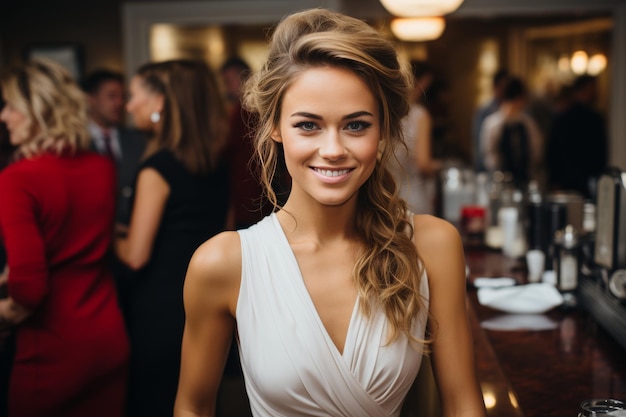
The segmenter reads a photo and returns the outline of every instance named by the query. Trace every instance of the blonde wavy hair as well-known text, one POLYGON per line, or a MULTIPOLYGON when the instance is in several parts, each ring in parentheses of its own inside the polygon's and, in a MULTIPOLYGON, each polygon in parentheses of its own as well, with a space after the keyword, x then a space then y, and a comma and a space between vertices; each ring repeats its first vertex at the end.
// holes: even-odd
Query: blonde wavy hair
POLYGON ((268 59, 262 69, 249 79, 244 88, 244 106, 257 117, 255 147, 261 170, 261 178, 269 200, 278 208, 279 204, 275 193, 271 186, 282 158, 282 147, 271 139, 271 134, 278 125, 282 101, 294 78, 311 67, 328 66, 346 68, 352 71, 368 85, 378 103, 381 123, 381 143, 378 162, 373 173, 360 190, 355 221, 357 232, 365 247, 354 266, 353 275, 357 285, 363 313, 369 317, 373 304, 382 308, 392 328, 391 342, 402 332, 424 349, 429 341, 415 339, 411 332, 414 321, 426 307, 419 290, 423 271, 412 237, 412 226, 408 220, 406 203, 399 197, 394 179, 386 167, 396 145, 403 142, 401 121, 409 110, 409 96, 412 84, 410 69, 399 61, 394 46, 375 29, 360 20, 323 9, 312 9, 288 16, 278 24, 271 39, 268 59))
POLYGON ((140 78, 147 89, 163 96, 164 100, 164 107, 161 115, 163 127, 155 139, 148 144, 148 155, 160 149, 170 149, 192 173, 204 173, 213 171, 219 165, 221 153, 226 145, 228 129, 228 119, 226 109, 215 75, 205 62, 197 60, 171 60, 145 64, 137 70, 136 75, 140 78))
POLYGON ((59 64, 50 60, 38 59, 18 67, 11 68, 0 76, 0 86, 7 104, 13 107, 25 116, 24 131, 28 139, 16 149, 17 156, 31 157, 44 152, 51 152, 59 154, 69 151, 73 153, 79 150, 86 150, 90 143, 87 126, 86 100, 83 93, 69 73, 59 64))

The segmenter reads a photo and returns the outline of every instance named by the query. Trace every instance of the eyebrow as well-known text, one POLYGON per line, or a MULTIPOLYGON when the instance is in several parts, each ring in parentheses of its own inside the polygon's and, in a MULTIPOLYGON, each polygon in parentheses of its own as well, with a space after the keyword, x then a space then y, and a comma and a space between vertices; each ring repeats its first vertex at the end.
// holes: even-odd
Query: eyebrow
MULTIPOLYGON (((347 120, 357 118, 363 116, 369 116, 373 117, 373 114, 367 111, 359 111, 343 116, 341 120, 347 120)), ((289 117, 294 117, 296 116, 314 119, 317 120, 322 120, 321 116, 312 113, 304 112, 295 112, 289 117)))

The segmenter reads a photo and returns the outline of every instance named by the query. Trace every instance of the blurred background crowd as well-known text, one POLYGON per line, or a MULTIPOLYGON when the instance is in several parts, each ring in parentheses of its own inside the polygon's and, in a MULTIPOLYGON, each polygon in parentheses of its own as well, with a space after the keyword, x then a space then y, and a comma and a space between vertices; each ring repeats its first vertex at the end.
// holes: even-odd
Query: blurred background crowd
MULTIPOLYGON (((22 400, 44 388, 48 394, 13 415, 32 415, 53 409, 59 415, 120 415, 125 408, 131 416, 169 415, 176 391, 183 320, 181 290, 188 261, 199 244, 220 231, 248 227, 272 211, 262 194, 253 160, 253 121, 240 105, 240 86, 265 58, 265 41, 279 11, 261 1, 249 10, 235 10, 225 2, 150 3, 138 2, 43 2, 6 0, 0 17, 0 57, 2 97, 0 119, 0 234, 4 244, 1 266, 15 264, 3 273, 1 284, 17 294, 0 304, 3 342, 0 375, 0 416, 7 412, 7 392, 22 400), (65 386, 46 386, 46 377, 34 382, 32 375, 72 371, 65 386), (34 231, 33 221, 18 213, 46 211, 46 222, 34 231), (92 319, 105 316, 109 350, 92 348, 103 343, 104 334, 92 319), (255 7, 269 12, 247 23, 243 17, 255 13, 255 7), (72 312, 57 312, 60 304, 74 304, 72 312), (84 349, 91 349, 96 353, 84 358, 84 349), (62 342, 49 336, 52 328, 62 342), (45 142, 52 131, 55 143, 45 142), (28 164, 35 157, 46 162, 28 164)), ((403 39, 390 27, 390 17, 376 0, 362 4, 304 1, 300 7, 338 5, 378 27, 392 37, 415 78, 412 107, 404 126, 406 146, 398 149, 394 173, 411 211, 441 216, 460 226, 463 206, 489 206, 490 195, 504 189, 548 193, 563 192, 594 202, 597 178, 610 166, 625 163, 616 146, 611 73, 614 46, 626 42, 615 37, 616 19, 625 19, 624 5, 602 7, 571 9, 555 7, 554 13, 499 12, 497 6, 465 5, 446 19, 446 30, 435 39, 403 39)), ((289 193, 289 177, 285 175, 274 180, 279 197, 289 193)), ((237 352, 233 347, 226 372, 238 376, 237 352)))

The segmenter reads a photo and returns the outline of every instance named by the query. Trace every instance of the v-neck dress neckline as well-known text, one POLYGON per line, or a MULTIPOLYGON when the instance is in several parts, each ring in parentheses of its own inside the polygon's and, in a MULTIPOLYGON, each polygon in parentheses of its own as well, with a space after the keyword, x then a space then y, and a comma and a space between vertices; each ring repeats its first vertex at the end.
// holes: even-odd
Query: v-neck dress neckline
POLYGON ((351 329, 353 328, 354 321, 358 319, 359 299, 358 294, 355 299, 348 327, 345 338, 343 350, 341 352, 335 343, 332 339, 317 309, 308 289, 305 284, 304 279, 299 263, 282 225, 276 213, 272 213, 270 217, 280 239, 281 244, 285 246, 285 251, 288 255, 289 261, 293 263, 294 267, 299 273, 299 277, 293 277, 296 284, 301 286, 302 291, 307 294, 307 298, 310 308, 315 311, 315 315, 319 325, 324 329, 325 336, 330 343, 335 346, 337 353, 346 359, 349 359, 346 354, 346 348, 348 348, 348 355, 354 351, 351 347, 353 343, 351 329))

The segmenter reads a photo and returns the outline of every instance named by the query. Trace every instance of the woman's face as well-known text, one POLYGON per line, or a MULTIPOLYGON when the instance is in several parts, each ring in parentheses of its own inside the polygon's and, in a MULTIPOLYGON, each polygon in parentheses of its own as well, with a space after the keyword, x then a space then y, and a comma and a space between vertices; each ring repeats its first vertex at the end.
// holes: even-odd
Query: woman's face
POLYGON ((292 178, 292 190, 289 198, 303 198, 313 203, 338 206, 355 200, 360 188, 370 176, 375 168, 381 135, 379 109, 374 96, 366 84, 350 70, 333 67, 317 67, 306 70, 297 77, 286 91, 282 103, 279 124, 271 138, 283 144, 286 166, 292 178))
POLYGON ((161 112, 163 108, 163 97, 159 94, 152 91, 145 85, 142 78, 138 76, 134 76, 131 81, 129 90, 130 94, 129 100, 126 106, 127 111, 131 114, 136 128, 142 130, 152 131, 156 128, 155 123, 151 121, 151 114, 155 112, 161 112))
POLYGON ((18 146, 26 142, 29 138, 27 116, 12 105, 9 101, 5 100, 5 105, 0 114, 0 118, 6 125, 10 135, 10 141, 13 146, 18 146))

